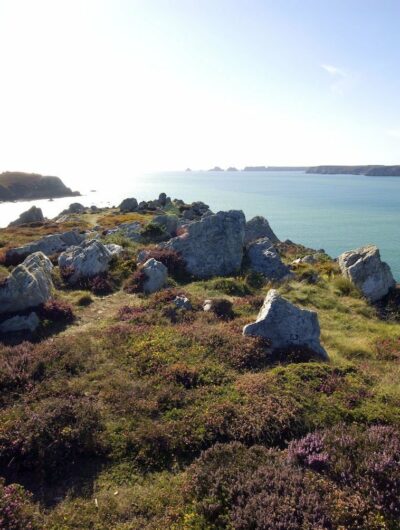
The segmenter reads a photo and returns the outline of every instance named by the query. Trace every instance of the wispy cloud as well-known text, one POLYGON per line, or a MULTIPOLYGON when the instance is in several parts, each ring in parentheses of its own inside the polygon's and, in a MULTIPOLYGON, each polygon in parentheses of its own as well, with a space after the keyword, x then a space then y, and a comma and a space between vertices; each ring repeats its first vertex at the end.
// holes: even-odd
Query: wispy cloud
POLYGON ((321 68, 328 73, 332 80, 330 87, 332 92, 337 93, 335 94, 343 95, 345 88, 348 83, 348 76, 346 72, 342 69, 338 67, 331 64, 320 64, 321 68))
POLYGON ((342 69, 330 64, 322 64, 321 67, 324 70, 332 76, 339 77, 346 77, 346 74, 342 69))

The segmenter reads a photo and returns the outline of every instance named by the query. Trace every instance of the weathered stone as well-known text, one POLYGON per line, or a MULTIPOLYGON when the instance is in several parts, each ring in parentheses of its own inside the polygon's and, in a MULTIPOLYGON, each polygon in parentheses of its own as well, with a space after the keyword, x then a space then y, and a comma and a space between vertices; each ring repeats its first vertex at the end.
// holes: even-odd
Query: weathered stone
POLYGON ((167 202, 167 195, 164 193, 160 193, 159 196, 158 201, 160 205, 161 206, 165 206, 167 202))
POLYGON ((105 247, 111 254, 113 256, 119 256, 123 251, 123 247, 119 245, 115 244, 106 244, 105 247))
POLYGON ((49 259, 42 252, 37 252, 27 257, 22 264, 18 265, 0 286, 0 313, 15 313, 30 308, 34 308, 47 301, 51 296, 54 287, 52 282, 51 273, 53 266, 49 259))
POLYGON ((212 309, 213 305, 213 301, 210 299, 206 299, 203 304, 203 310, 206 312, 210 312, 212 309))
POLYGON ((68 279, 69 283, 73 284, 84 278, 89 278, 105 272, 109 269, 109 265, 113 255, 100 241, 94 240, 84 241, 81 245, 71 247, 64 252, 59 256, 58 263, 63 273, 68 273, 68 279))
POLYGON ((317 263, 317 260, 315 256, 313 255, 307 255, 305 256, 297 259, 293 261, 293 264, 313 264, 317 263))
POLYGON ((128 198, 123 200, 119 206, 120 211, 124 213, 137 211, 138 207, 138 203, 136 199, 134 198, 128 198))
POLYGON ((271 228, 266 218, 260 216, 256 216, 247 222, 245 228, 245 245, 249 245, 248 244, 259 239, 267 237, 272 243, 276 243, 280 241, 279 240, 271 228))
POLYGON ((281 280, 290 275, 290 270, 282 261, 271 241, 266 236, 249 244, 247 248, 247 256, 249 260, 251 269, 265 276, 269 280, 281 280))
POLYGON ((187 225, 185 233, 159 246, 171 249, 181 254, 186 263, 187 271, 194 276, 200 278, 231 274, 239 271, 242 263, 245 219, 243 212, 239 211, 231 211, 227 212, 219 212, 187 225))
POLYGON ((166 266, 162 263, 158 261, 153 258, 149 258, 144 264, 142 269, 148 279, 144 282, 143 289, 145 293, 150 294, 160 290, 166 285, 168 273, 166 266))
POLYGON ((80 203, 73 203, 69 205, 68 209, 63 212, 65 214, 78 214, 82 213, 86 210, 85 206, 80 203))
POLYGON ((175 215, 162 214, 154 217, 151 222, 158 225, 162 227, 169 236, 175 236, 177 231, 178 223, 178 217, 175 215))
POLYGON ((142 240, 141 232, 142 228, 141 224, 138 222, 131 222, 129 223, 124 223, 118 226, 114 229, 108 231, 107 233, 110 234, 117 233, 121 233, 125 237, 133 241, 138 242, 142 240))
POLYGON ((10 227, 39 222, 44 222, 44 217, 41 209, 36 207, 37 206, 32 206, 30 209, 20 214, 19 218, 9 224, 10 227))
POLYGON ((193 308, 189 299, 183 295, 180 295, 175 298, 173 302, 178 309, 186 310, 190 310, 193 308))
POLYGON ((40 324, 40 320, 35 312, 31 312, 28 316, 15 316, 6 320, 0 324, 0 333, 4 334, 25 331, 34 332, 40 324))
POLYGON ((320 343, 320 330, 317 313, 297 307, 284 298, 275 290, 271 289, 265 298, 264 303, 258 315, 256 322, 248 325, 243 328, 243 334, 249 336, 257 336, 265 338, 270 342, 272 351, 294 347, 306 348, 311 350, 320 356, 323 360, 328 360, 328 355, 320 343))
POLYGON ((47 257, 61 252, 74 245, 79 245, 85 238, 85 236, 76 231, 71 231, 60 234, 53 234, 46 236, 43 238, 28 244, 8 250, 6 254, 6 261, 11 262, 17 259, 23 259, 27 256, 35 252, 43 252, 47 257))
POLYGON ((377 301, 384 297, 395 284, 390 268, 386 263, 381 261, 379 249, 373 245, 369 245, 358 249, 341 254, 338 259, 338 262, 343 275, 351 281, 356 287, 360 289, 364 296, 371 302, 377 301))

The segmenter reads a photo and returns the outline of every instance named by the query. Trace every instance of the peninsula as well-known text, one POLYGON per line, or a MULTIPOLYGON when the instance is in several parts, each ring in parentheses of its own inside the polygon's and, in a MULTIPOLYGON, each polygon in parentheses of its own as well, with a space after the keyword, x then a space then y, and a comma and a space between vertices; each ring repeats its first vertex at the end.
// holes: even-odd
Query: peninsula
POLYGON ((22 200, 47 199, 65 197, 79 196, 80 192, 73 191, 65 185, 59 177, 51 176, 43 176, 39 174, 19 172, 4 172, 0 174, 0 202, 4 202, 22 200))

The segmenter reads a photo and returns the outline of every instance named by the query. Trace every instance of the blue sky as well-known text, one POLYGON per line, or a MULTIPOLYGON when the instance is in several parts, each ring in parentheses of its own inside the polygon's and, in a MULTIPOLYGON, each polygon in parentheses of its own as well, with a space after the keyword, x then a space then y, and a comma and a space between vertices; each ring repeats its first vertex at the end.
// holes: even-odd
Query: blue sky
POLYGON ((0 0, 0 146, 0 170, 18 169, 65 175, 96 173, 109 176, 110 171, 133 171, 137 169, 171 169, 254 164, 317 164, 400 163, 400 31, 400 2, 388 0, 78 0, 0 0))

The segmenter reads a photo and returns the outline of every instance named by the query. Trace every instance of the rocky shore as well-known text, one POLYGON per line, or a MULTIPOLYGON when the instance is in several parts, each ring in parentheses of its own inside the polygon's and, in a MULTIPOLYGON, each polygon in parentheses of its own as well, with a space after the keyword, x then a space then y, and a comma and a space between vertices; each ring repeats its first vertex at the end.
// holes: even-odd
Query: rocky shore
POLYGON ((0 523, 11 520, 11 528, 36 530, 121 529, 311 528, 394 529, 400 510, 400 396, 398 388, 400 349, 400 291, 376 246, 369 244, 336 257, 289 240, 282 241, 263 215, 248 220, 240 210, 214 212, 203 202, 186 203, 162 193, 152 201, 129 196, 116 208, 99 208, 75 202, 53 219, 46 219, 35 205, 0 232, 0 523))

